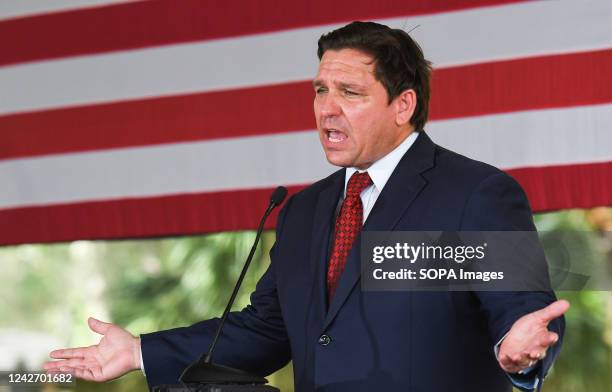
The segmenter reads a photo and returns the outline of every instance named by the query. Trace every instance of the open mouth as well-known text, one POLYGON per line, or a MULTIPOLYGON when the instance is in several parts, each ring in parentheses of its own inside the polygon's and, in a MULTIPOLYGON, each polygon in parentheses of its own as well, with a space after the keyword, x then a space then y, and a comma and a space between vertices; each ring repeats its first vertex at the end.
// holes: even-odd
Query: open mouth
POLYGON ((335 129, 328 129, 327 131, 326 129, 327 140, 332 143, 339 143, 347 139, 347 135, 344 133, 335 129))

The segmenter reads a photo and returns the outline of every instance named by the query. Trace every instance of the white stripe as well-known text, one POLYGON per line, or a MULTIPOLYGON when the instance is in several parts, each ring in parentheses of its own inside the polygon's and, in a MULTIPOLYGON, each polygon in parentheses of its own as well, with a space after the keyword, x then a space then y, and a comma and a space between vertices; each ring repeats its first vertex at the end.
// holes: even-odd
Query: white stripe
POLYGON ((145 147, 12 160, 0 164, 0 179, 3 189, 0 195, 0 208, 22 205, 31 205, 101 199, 236 189, 245 188, 268 187, 286 183, 308 183, 322 174, 332 172, 331 166, 326 163, 315 132, 300 132, 287 135, 275 135, 145 147))
MULTIPOLYGON (((99 55, 86 56, 9 66, 0 68, 0 114, 141 98, 172 95, 312 79, 317 71, 316 42, 320 35, 340 25, 333 25, 196 43, 174 45, 99 55)), ((397 18, 382 21, 394 27, 421 25, 413 34, 437 67, 544 54, 582 51, 612 47, 612 2, 604 0, 578 1, 567 0, 524 3, 513 5, 482 8, 410 18, 397 18)))
POLYGON ((138 0, 52 0, 0 0, 0 20, 25 17, 53 12, 71 11, 80 9, 110 5, 138 0))
POLYGON ((500 115, 491 115, 433 122, 426 127, 432 138, 440 145, 475 159, 506 169, 533 166, 561 165, 575 163, 600 162, 612 160, 612 133, 609 129, 612 118, 612 105, 595 105, 560 109, 526 111, 500 115))
MULTIPOLYGON (((122 198, 267 187, 312 183, 335 170, 325 160, 315 131, 284 134, 112 150, 10 160, 0 163, 0 208, 122 198)), ((607 128, 612 121, 612 104, 558 110, 531 111, 466 119, 433 122, 427 131, 437 143, 466 155, 504 168, 606 161, 612 160, 612 133, 607 128)))

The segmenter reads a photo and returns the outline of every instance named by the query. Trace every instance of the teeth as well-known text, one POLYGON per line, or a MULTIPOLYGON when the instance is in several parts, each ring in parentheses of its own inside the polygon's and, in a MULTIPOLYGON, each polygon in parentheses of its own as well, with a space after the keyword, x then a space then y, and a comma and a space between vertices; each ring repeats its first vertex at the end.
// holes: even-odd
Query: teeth
POLYGON ((330 142, 337 143, 343 141, 345 138, 346 140, 346 135, 338 131, 331 129, 333 130, 328 130, 327 135, 328 133, 328 139, 330 142))

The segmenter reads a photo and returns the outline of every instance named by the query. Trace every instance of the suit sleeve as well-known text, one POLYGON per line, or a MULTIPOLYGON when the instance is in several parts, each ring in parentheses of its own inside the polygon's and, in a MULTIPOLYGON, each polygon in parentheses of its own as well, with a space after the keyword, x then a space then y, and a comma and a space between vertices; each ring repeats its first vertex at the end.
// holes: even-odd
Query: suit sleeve
MULTIPOLYGON (((290 347, 277 295, 274 261, 259 281, 250 298, 250 304, 241 311, 229 313, 221 335, 218 340, 213 359, 215 363, 240 369, 264 376, 281 368, 289 362, 291 354, 290 347)), ((162 331, 141 335, 141 348, 148 387, 164 384, 176 384, 184 368, 196 360, 208 350, 220 321, 219 317, 199 322, 191 326, 162 331)), ((277 240, 281 236, 284 214, 290 203, 290 199, 279 215, 277 227, 277 240)), ((275 246, 269 253, 274 260, 275 246)))
MULTIPOLYGON (((472 194, 466 206, 462 221, 461 230, 472 231, 534 231, 535 227, 532 220, 532 214, 525 193, 517 182, 505 173, 499 172, 488 177, 482 181, 472 194)), ((545 307, 557 299, 552 291, 526 292, 493 292, 481 291, 475 293, 487 318, 491 342, 498 342, 505 336, 517 319, 527 314, 545 307)), ((559 335, 559 341, 551 347, 535 373, 535 384, 539 389, 554 360, 558 356, 562 343, 565 324, 564 317, 553 320, 547 328, 559 335)), ((510 375, 511 380, 518 388, 519 380, 523 386, 526 380, 520 375, 510 375)))

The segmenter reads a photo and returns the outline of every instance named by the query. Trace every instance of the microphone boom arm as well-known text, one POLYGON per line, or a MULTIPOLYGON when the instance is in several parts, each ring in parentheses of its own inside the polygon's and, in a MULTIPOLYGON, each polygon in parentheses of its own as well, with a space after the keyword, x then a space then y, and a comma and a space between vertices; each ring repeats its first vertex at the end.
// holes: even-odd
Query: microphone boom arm
POLYGON ((244 266, 234 288, 229 301, 225 309, 209 350, 204 359, 204 363, 211 363, 213 352, 225 322, 237 295, 243 280, 249 267, 257 247, 263 228, 265 222, 267 218, 276 205, 271 201, 267 210, 261 220, 258 228, 255 241, 251 249, 244 266))

